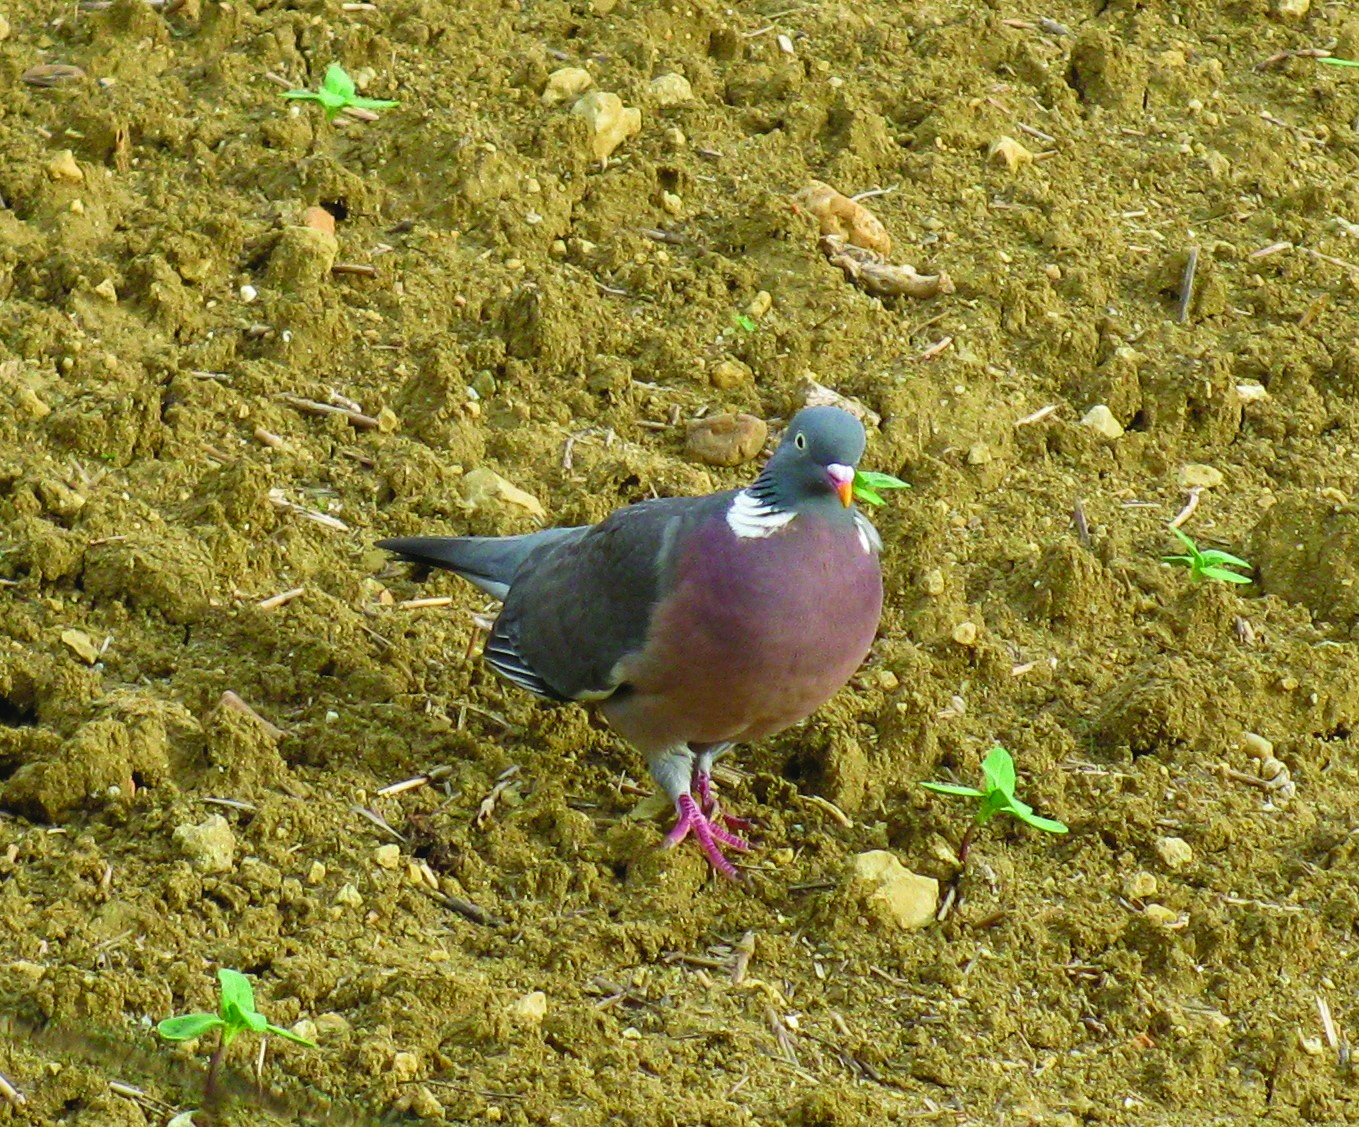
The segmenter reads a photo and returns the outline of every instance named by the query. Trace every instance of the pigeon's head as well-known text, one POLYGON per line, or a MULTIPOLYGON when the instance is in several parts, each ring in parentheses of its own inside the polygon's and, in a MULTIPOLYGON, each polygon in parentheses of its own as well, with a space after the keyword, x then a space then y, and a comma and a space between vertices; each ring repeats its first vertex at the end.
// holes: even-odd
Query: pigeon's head
POLYGON ((844 409, 828 405, 804 408, 792 418, 777 449, 762 473, 755 489, 781 509, 833 506, 846 510, 852 505, 855 469, 865 450, 866 436, 861 422, 844 409))

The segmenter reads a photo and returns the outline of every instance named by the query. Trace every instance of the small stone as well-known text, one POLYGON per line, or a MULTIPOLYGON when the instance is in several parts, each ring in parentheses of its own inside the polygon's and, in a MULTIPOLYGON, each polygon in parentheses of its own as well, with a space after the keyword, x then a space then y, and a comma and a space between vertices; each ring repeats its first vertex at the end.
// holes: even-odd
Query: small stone
POLYGON ((1112 440, 1121 437, 1125 430, 1106 405, 1100 404, 1090 408, 1080 420, 1081 424, 1089 427, 1105 437, 1112 440))
POLYGON ((258 298, 258 291, 256 287, 250 284, 243 284, 239 287, 238 294, 241 302, 247 304, 252 303, 258 298))
POLYGON ((352 1026, 348 1019, 341 1014, 333 1011, 319 1014, 315 1020, 317 1032, 329 1040, 338 1040, 346 1037, 352 1032, 352 1026))
POLYGON ((968 465, 977 466, 988 464, 993 461, 995 456, 990 446, 984 443, 975 443, 968 450, 966 458, 968 465))
POLYGON ((4 15, 0 13, 0 43, 9 37, 11 29, 11 25, 4 15))
POLYGON ((233 867, 236 842, 233 830, 224 816, 215 814, 198 824, 182 824, 175 829, 171 837, 193 867, 204 873, 218 873, 230 871, 233 867))
POLYGON ((543 991, 535 990, 519 998, 508 1007, 508 1013, 512 1020, 522 1026, 535 1027, 541 1025, 548 1012, 548 999, 543 991))
POLYGON ((677 217, 681 215, 683 211, 683 199, 679 194, 662 190, 661 197, 662 208, 669 214, 677 217))
POLYGON ((936 597, 943 594, 946 588, 946 580, 941 569, 936 568, 927 571, 922 578, 921 585, 926 594, 936 597))
POLYGON ((712 466, 731 467, 752 461, 761 453, 767 437, 767 426, 763 419, 747 414, 724 413, 706 417, 690 424, 686 439, 686 454, 692 459, 712 466))
POLYGON ((14 393, 15 399, 18 405, 32 417, 36 419, 42 419, 51 413, 52 408, 35 393, 29 386, 19 386, 14 393))
POLYGON ((1237 396, 1242 403, 1260 402, 1270 397, 1268 391, 1264 385, 1257 383, 1244 383, 1236 385, 1237 396))
POLYGON ((1179 484, 1186 488, 1213 488, 1222 484, 1224 476, 1221 471, 1212 466, 1204 464, 1191 463, 1181 467, 1178 476, 1179 484))
POLYGON ((389 406, 383 406, 376 415, 378 433, 385 434, 391 434, 400 429, 400 418, 389 406))
POLYGON ((1159 927, 1170 929, 1184 926, 1185 920, 1173 910, 1162 905, 1153 903, 1146 905, 1142 912, 1143 916, 1150 922, 1159 927))
POLYGON ((319 231, 332 237, 336 235, 336 223, 334 215, 325 208, 316 205, 305 208, 301 216, 301 225, 319 231))
POLYGON ((326 866, 320 861, 313 861, 307 873, 306 880, 309 885, 315 886, 323 882, 326 876, 327 872, 326 866))
POLYGON ((524 509, 537 518, 545 518, 547 514, 542 504, 532 495, 514 485, 489 468, 482 467, 471 471, 463 476, 461 487, 462 498, 469 508, 479 511, 502 509, 508 504, 524 509))
POLYGON ((760 290, 748 304, 745 311, 748 316, 755 319, 763 318, 769 311, 773 303, 772 295, 768 291, 760 290))
POLYGON ((979 630, 976 624, 970 621, 965 621, 956 625, 952 632, 952 638, 957 644, 968 647, 976 646, 979 635, 979 630))
POLYGON ((401 859, 400 845, 389 843, 378 847, 374 850, 373 857, 375 863, 383 869, 394 870, 400 865, 401 859))
POLYGON ((1310 11, 1311 0, 1273 0, 1271 7, 1272 13, 1276 16, 1283 19, 1301 19, 1307 16, 1310 11))
POLYGON ((1157 839, 1155 843, 1155 849, 1163 864, 1171 871, 1180 871, 1193 863, 1194 855, 1191 846, 1181 838, 1172 836, 1165 836, 1157 839))
POLYGON ((118 297, 115 285, 111 278, 106 278, 93 288, 93 292, 104 300, 112 304, 116 304, 118 297))
POLYGON ((443 1118, 444 1108, 437 1098, 427 1087, 421 1085, 413 1088, 409 1093, 409 1100, 408 1105, 409 1111, 422 1120, 431 1120, 443 1118))
POLYGON ((748 365, 732 359, 724 359, 713 365, 708 372, 709 383, 714 387, 723 390, 729 390, 752 382, 753 374, 748 365))
POLYGON ((1123 884, 1123 893, 1127 898, 1144 900, 1149 897, 1155 895, 1158 885, 1156 877, 1150 873, 1143 871, 1127 876, 1123 884))
POLYGON ((405 1083, 414 1079, 420 1072, 420 1061, 417 1054, 407 1051, 397 1051, 392 1057, 388 1067, 388 1074, 390 1078, 399 1083, 405 1083))
POLYGON ((988 160, 996 166, 1003 167, 1008 171, 1013 172, 1023 165, 1033 161, 1035 155, 1020 142, 1008 136, 1001 136, 988 147, 988 160))
POLYGON ((853 881, 858 897, 869 911, 883 920, 904 930, 915 930, 933 923, 938 907, 939 881, 916 874, 907 869, 889 851, 875 850, 856 855, 853 864, 853 881))
POLYGON ((1264 760, 1273 756, 1273 742, 1255 732, 1245 731, 1241 737, 1241 746, 1251 758, 1264 760))
POLYGON ((898 688, 900 684, 900 680, 896 674, 889 670, 883 669, 878 672, 878 680, 879 688, 886 692, 891 692, 898 688))
POLYGON ((267 268, 269 281, 278 291, 291 297, 304 296, 315 291, 328 280, 338 252, 338 245, 334 236, 313 228, 298 225, 284 228, 270 255, 267 268))
POLYGON ((46 171, 50 179, 55 181, 75 184, 83 181, 84 175, 71 150, 65 149, 56 153, 47 165, 46 171))
POLYGON ((587 71, 578 67, 563 67, 551 73, 548 77, 546 86, 541 96, 544 105, 552 106, 576 99, 586 92, 594 83, 593 76, 587 71))
POLYGON ((346 882, 336 894, 335 902, 340 905, 355 908, 362 907, 363 899, 356 886, 352 883, 346 882))
POLYGON ((673 72, 660 75, 650 81, 648 88, 649 100, 660 108, 683 104, 693 100, 692 84, 683 76, 673 72))
POLYGON ((79 657, 89 665, 94 665, 100 658, 100 647, 91 636, 72 627, 61 632, 60 639, 67 646, 79 657))
POLYGON ((624 140, 641 131, 641 111, 634 107, 625 107, 618 95, 595 90, 584 94, 573 106, 571 112, 585 119, 593 136, 593 155, 601 162, 605 161, 624 140))
POLYGON ((290 1027, 290 1032, 309 1041, 316 1042, 319 1036, 319 1028, 316 1022, 307 1018, 301 1018, 290 1027))

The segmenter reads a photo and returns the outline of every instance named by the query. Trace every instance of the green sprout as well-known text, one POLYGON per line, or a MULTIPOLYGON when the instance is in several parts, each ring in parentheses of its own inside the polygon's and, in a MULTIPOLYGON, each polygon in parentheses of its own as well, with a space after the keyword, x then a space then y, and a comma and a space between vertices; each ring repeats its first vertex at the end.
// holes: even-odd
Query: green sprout
POLYGON ((355 82, 339 64, 331 64, 327 69, 320 88, 316 91, 291 89, 280 96, 285 98, 319 103, 324 109, 326 120, 332 120, 342 111, 351 107, 370 111, 395 107, 400 103, 394 100, 374 99, 357 95, 355 82))
POLYGON ((1329 65, 1347 67, 1359 67, 1359 61, 1347 59, 1331 57, 1319 57, 1316 61, 1329 65))
POLYGON ((746 314, 739 314, 734 316, 734 323, 745 332, 750 333, 754 333, 758 328, 757 323, 754 318, 746 314))
POLYGON ((887 489, 910 488, 909 484, 890 474, 868 471, 856 470, 853 481, 853 493, 855 498, 861 502, 873 505, 881 505, 885 503, 878 491, 887 489))
POLYGON ((208 1076, 205 1085, 204 1099, 207 1104, 214 1102, 221 1065, 228 1047, 237 1035, 246 1032, 276 1035, 311 1048, 316 1047, 314 1042, 268 1022, 255 1008, 253 990, 246 976, 234 970, 219 967, 220 1002, 217 1013, 195 1013, 170 1017, 157 1024, 157 1032, 164 1039, 177 1042, 195 1039, 214 1030, 218 1031, 218 1043, 210 1060, 208 1076))
POLYGON ((957 851, 959 863, 965 864, 976 829, 999 813, 1008 813, 1029 825, 1046 832, 1059 834, 1068 832, 1068 828, 1064 823, 1035 814, 1032 807, 1015 796, 1017 776, 1013 760, 1009 752, 999 744, 991 749, 981 766, 985 789, 937 782, 924 782, 919 785, 929 790, 945 794, 979 799, 973 822, 967 829, 957 851))
POLYGON ((1214 549, 1200 551, 1193 540, 1178 528, 1172 526, 1170 530, 1184 546, 1187 554, 1162 556, 1162 561, 1173 566, 1179 566, 1189 568, 1192 581, 1212 579, 1235 584, 1249 584, 1253 580, 1229 568, 1252 568, 1248 562, 1226 552, 1214 549))

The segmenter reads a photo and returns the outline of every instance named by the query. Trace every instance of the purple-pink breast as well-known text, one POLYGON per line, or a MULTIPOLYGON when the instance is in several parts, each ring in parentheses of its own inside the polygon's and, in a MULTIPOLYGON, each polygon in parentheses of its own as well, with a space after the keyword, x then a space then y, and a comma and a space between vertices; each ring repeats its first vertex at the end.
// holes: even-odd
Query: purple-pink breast
POLYGON ((602 710, 620 735, 645 753, 681 743, 748 742, 772 734, 809 716, 847 682, 870 650, 881 615, 882 583, 879 561, 850 521, 836 523, 804 515, 765 538, 738 538, 720 513, 692 536, 674 571, 678 582, 654 613, 646 647, 621 670, 632 690, 603 703, 602 710))

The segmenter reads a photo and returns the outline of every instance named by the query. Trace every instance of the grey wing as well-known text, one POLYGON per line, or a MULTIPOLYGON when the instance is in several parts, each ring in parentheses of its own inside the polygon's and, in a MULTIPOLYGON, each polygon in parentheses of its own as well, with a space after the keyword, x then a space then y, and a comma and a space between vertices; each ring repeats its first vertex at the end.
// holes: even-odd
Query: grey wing
POLYGON ((616 512, 580 537, 546 546, 523 562, 483 652, 487 662, 510 681, 538 695, 559 700, 603 699, 620 687, 615 669, 621 659, 643 649, 655 608, 668 589, 678 541, 725 503, 727 494, 700 498, 670 498, 642 502, 616 512))

